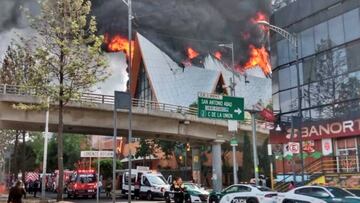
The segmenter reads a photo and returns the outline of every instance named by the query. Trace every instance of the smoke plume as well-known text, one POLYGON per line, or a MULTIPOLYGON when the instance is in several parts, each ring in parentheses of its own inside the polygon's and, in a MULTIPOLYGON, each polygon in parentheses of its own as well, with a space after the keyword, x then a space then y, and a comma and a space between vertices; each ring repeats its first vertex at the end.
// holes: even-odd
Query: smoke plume
POLYGON ((16 40, 18 36, 28 36, 33 32, 30 28, 28 23, 26 17, 20 7, 28 8, 31 14, 35 14, 39 13, 39 6, 36 0, 0 0, 0 41, 0 58, 1 62, 7 48, 10 44, 12 40, 16 40))
MULTIPOLYGON (((186 48, 191 47, 202 55, 213 54, 220 49, 224 56, 223 60, 230 62, 231 50, 219 47, 219 43, 234 43, 235 59, 236 64, 242 64, 246 62, 250 56, 249 46, 252 45, 259 48, 266 45, 266 38, 264 33, 251 19, 255 18, 260 13, 268 17, 271 8, 270 1, 266 0, 132 0, 134 17, 133 22, 134 32, 139 32, 158 46, 176 61, 180 62, 186 58, 186 48)), ((93 6, 93 13, 97 18, 99 30, 101 34, 107 33, 111 35, 120 34, 126 37, 127 33, 127 6, 120 0, 92 0, 93 6)))

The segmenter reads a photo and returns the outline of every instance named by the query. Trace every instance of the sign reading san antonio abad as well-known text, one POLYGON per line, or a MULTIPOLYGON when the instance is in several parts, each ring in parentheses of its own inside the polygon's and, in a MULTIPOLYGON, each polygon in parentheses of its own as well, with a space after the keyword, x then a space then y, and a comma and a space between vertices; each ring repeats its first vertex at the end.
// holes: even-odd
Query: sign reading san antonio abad
POLYGON ((244 99, 237 97, 232 97, 219 95, 206 93, 199 93, 198 102, 198 117, 203 118, 221 119, 230 120, 244 120, 244 99))

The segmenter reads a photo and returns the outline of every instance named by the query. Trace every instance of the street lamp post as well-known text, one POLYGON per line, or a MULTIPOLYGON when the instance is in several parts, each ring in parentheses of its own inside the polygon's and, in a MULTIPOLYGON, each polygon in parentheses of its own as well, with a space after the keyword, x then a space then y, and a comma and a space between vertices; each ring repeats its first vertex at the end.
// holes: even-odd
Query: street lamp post
MULTIPOLYGON (((235 87, 236 85, 235 80, 234 67, 235 69, 234 54, 234 46, 233 42, 229 44, 219 44, 220 47, 223 47, 230 48, 232 52, 232 68, 231 70, 232 74, 232 78, 230 78, 230 85, 229 87, 231 92, 231 96, 235 97, 235 87)), ((232 154, 233 160, 233 176, 234 184, 236 184, 238 183, 237 170, 236 153, 236 145, 232 145, 232 150, 233 156, 232 154)), ((230 122, 236 122, 237 124, 237 121, 227 121, 230 122)), ((234 131, 233 138, 235 137, 235 133, 234 131)))
POLYGON ((48 96, 47 101, 47 106, 45 120, 45 125, 44 140, 44 144, 43 161, 43 166, 41 192, 41 197, 44 201, 45 197, 46 179, 47 164, 48 144, 48 140, 49 122, 49 117, 50 99, 48 96))
POLYGON ((302 112, 301 107, 301 98, 300 80, 299 59, 299 42, 298 37, 296 34, 292 34, 285 30, 279 27, 270 24, 269 22, 265 21, 258 21, 257 24, 262 25, 269 27, 269 29, 279 34, 288 41, 294 47, 295 53, 295 58, 297 77, 297 82, 298 102, 298 108, 297 108, 299 120, 298 123, 298 131, 297 131, 299 139, 301 162, 301 173, 302 183, 304 183, 304 167, 303 148, 302 144, 301 125, 302 112))

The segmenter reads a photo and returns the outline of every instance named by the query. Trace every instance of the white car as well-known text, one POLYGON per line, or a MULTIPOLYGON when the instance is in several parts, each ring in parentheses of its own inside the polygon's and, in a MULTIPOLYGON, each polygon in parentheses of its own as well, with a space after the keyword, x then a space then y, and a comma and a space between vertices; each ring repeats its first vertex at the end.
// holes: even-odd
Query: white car
POLYGON ((320 199, 303 195, 297 194, 294 193, 293 190, 286 193, 278 193, 277 202, 278 203, 326 203, 326 202, 320 199))
MULTIPOLYGON (((292 197, 296 195, 306 196, 308 197, 315 198, 317 203, 328 202, 350 203, 360 203, 360 198, 355 196, 355 195, 344 189, 336 187, 326 186, 325 187, 321 186, 304 186, 296 188, 295 188, 288 192, 283 194, 286 197, 292 197)), ((299 202, 303 203, 303 201, 297 201, 293 202, 291 201, 288 203, 295 203, 299 202)), ((298 200, 303 200, 302 198, 298 200)), ((279 202, 282 203, 286 203, 284 202, 279 202)), ((278 196, 281 197, 282 195, 278 196)))
POLYGON ((271 189, 266 187, 260 186, 251 185, 243 184, 237 184, 239 185, 235 185, 229 186, 230 190, 232 186, 232 188, 236 189, 236 192, 226 194, 221 198, 219 203, 276 203, 277 201, 277 192, 272 191, 271 189))

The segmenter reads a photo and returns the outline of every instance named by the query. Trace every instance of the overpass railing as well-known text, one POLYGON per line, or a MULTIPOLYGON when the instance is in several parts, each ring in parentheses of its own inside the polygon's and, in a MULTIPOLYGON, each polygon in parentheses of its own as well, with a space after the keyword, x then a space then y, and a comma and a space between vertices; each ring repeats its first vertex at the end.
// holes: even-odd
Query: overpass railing
MULTIPOLYGON (((154 101, 144 100, 133 98, 132 101, 132 106, 137 107, 145 108, 151 110, 156 110, 160 111, 176 113, 180 113, 184 115, 197 115, 197 107, 188 107, 158 102, 154 101)), ((82 93, 78 99, 74 100, 75 101, 83 103, 104 104, 114 104, 114 99, 115 99, 113 95, 107 95, 91 93, 82 93)), ((36 96, 36 88, 33 89, 29 88, 25 88, 21 86, 2 84, 0 84, 0 94, 23 95, 36 96)), ((261 120, 257 120, 257 126, 263 128, 270 128, 273 124, 261 120)), ((240 123, 247 124, 251 124, 250 118, 245 120, 240 123)))

